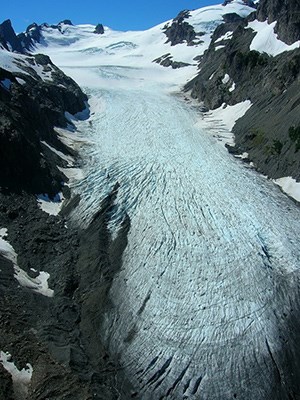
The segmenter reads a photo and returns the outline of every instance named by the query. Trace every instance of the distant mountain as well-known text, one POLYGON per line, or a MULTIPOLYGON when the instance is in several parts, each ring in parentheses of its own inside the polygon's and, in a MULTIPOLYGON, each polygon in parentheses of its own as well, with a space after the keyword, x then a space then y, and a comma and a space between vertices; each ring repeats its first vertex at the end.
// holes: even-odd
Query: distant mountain
POLYGON ((24 49, 11 24, 11 20, 7 20, 0 24, 0 43, 3 47, 4 48, 9 51, 15 51, 20 53, 24 53, 24 49))

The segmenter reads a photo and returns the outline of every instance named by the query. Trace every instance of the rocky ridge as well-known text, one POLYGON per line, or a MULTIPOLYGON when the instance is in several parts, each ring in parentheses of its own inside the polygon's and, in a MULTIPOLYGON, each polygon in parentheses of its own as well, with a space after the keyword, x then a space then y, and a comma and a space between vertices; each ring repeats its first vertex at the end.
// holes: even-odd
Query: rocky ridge
POLYGON ((78 85, 55 66, 47 56, 41 55, 13 59, 12 63, 17 66, 17 72, 12 72, 0 67, 0 103, 1 107, 0 146, 0 178, 2 190, 20 191, 25 190, 34 193, 49 193, 51 196, 58 192, 61 187, 61 181, 65 180, 59 170, 53 166, 51 154, 40 142, 45 141, 63 150, 68 154, 70 152, 58 139, 54 130, 55 126, 67 126, 68 122, 64 115, 66 111, 73 114, 84 109, 87 98, 81 91, 78 85))
POLYGON ((189 10, 183 10, 175 17, 171 23, 164 26, 163 31, 167 37, 167 41, 166 43, 170 42, 172 46, 182 43, 186 42, 190 46, 195 45, 200 43, 200 38, 203 34, 202 32, 195 32, 194 27, 186 21, 190 16, 189 10))
POLYGON ((248 27, 248 23, 256 19, 272 21, 277 20, 275 29, 287 43, 299 39, 300 25, 295 22, 297 17, 300 13, 299 3, 289 1, 289 6, 284 2, 269 1, 261 0, 256 11, 247 18, 243 19, 236 15, 225 15, 224 22, 214 32, 211 43, 200 62, 198 75, 186 85, 185 90, 190 91, 192 96, 202 102, 207 109, 214 109, 250 100, 252 105, 245 115, 236 122, 233 131, 235 135, 235 147, 228 147, 231 152, 239 154, 248 153, 248 160, 253 161, 258 170, 272 178, 279 178, 285 176, 291 176, 296 179, 300 180, 300 154, 299 150, 300 102, 299 78, 300 74, 300 48, 273 56, 250 49, 250 45, 256 33, 248 27))
POLYGON ((54 127, 68 128, 70 133, 75 129, 67 116, 87 109, 87 98, 76 83, 53 64, 48 56, 17 53, 17 46, 12 53, 14 40, 18 43, 10 22, 5 22, 2 30, 0 55, 2 63, 0 70, 0 266, 1 273, 0 288, 0 398, 8 400, 41 400, 46 398, 58 400, 109 399, 128 398, 131 388, 118 364, 118 360, 110 356, 104 347, 97 331, 102 315, 98 310, 108 306, 106 296, 114 273, 119 267, 120 258, 126 243, 129 221, 125 223, 117 238, 112 240, 107 229, 109 213, 115 193, 111 193, 99 207, 99 211, 88 228, 84 230, 69 224, 67 214, 80 199, 76 198, 69 201, 59 216, 49 215, 38 207, 36 195, 43 192, 52 198, 61 190, 67 200, 70 195, 66 177, 58 167, 68 168, 67 158, 74 160, 72 167, 79 163, 78 154, 61 141, 54 127), (52 289, 45 292, 33 289, 43 287, 40 276, 49 275, 46 285, 52 289), (13 258, 9 245, 17 253, 15 262, 13 258))

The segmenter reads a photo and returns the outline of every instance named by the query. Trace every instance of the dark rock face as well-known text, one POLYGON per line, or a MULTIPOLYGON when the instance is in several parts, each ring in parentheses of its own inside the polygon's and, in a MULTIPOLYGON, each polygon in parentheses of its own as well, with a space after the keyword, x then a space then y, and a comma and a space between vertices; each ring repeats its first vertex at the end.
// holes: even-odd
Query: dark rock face
POLYGON ((23 53, 23 49, 21 45, 20 41, 16 35, 12 27, 11 22, 10 20, 7 20, 0 24, 0 42, 4 48, 10 51, 23 53))
POLYGON ((75 113, 85 108, 86 97, 75 82, 56 67, 46 55, 18 57, 19 72, 14 74, 0 67, 0 226, 8 229, 8 240, 18 254, 18 266, 34 279, 42 269, 50 274, 49 285, 54 291, 54 297, 47 297, 19 284, 14 275, 14 264, 0 253, 0 324, 1 350, 9 353, 19 371, 29 363, 33 366, 33 372, 27 395, 19 397, 11 376, 0 363, 0 399, 12 400, 18 398, 36 400, 50 399, 61 400, 81 400, 86 399, 110 400, 130 398, 132 391, 116 359, 111 357, 103 344, 98 330, 104 309, 109 306, 107 296, 114 274, 121 266, 122 254, 126 246, 130 220, 126 218, 117 238, 112 240, 107 226, 117 187, 99 206, 99 211, 86 231, 76 227, 66 227, 66 216, 81 199, 72 199, 60 216, 50 216, 38 208, 35 194, 45 192, 51 196, 62 190, 67 198, 69 194, 63 183, 67 178, 58 170, 57 165, 66 166, 65 162, 41 142, 45 141, 65 154, 76 155, 58 139, 53 127, 68 125, 63 112, 75 113), (33 67, 38 67, 39 75, 33 67))
MULTIPOLYGON (((67 126, 67 121, 64 115, 65 110, 72 114, 84 109, 87 98, 76 83, 68 77, 52 63, 49 57, 42 55, 25 57, 17 62, 21 72, 14 74, 0 67, 0 82, 9 82, 9 87, 0 83, 0 189, 9 191, 20 192, 24 190, 34 193, 47 193, 51 196, 56 194, 60 189, 65 178, 62 174, 43 153, 41 145, 42 140, 55 144, 61 148, 64 147, 58 139, 52 127, 57 126, 67 126), (39 76, 33 67, 42 67, 43 72, 39 76), (48 75, 48 79, 42 79, 43 74, 48 75)), ((11 42, 12 38, 17 40, 9 20, 2 24, 2 36, 11 42)), ((37 25, 33 24, 29 31, 36 30, 37 25)))
POLYGON ((277 21, 275 29, 280 39, 288 44, 291 44, 300 39, 300 4, 298 0, 260 0, 257 11, 258 20, 263 21, 268 20, 268 24, 277 21))
POLYGON ((61 28, 65 25, 73 26, 73 23, 68 19, 65 20, 61 21, 56 25, 50 25, 46 23, 39 25, 35 23, 30 24, 26 29, 26 31, 17 35, 17 37, 19 41, 21 46, 25 52, 33 50, 36 44, 37 43, 41 43, 42 37, 43 39, 42 33, 42 29, 51 27, 52 29, 56 29, 63 33, 61 28))
MULTIPOLYGON (((109 306, 107 295, 114 274, 120 267, 121 256, 126 244, 126 239, 130 224, 126 220, 119 237, 112 241, 106 226, 114 197, 113 192, 99 207, 99 211, 87 230, 83 231, 77 227, 65 227, 66 222, 63 216, 53 217, 38 209, 35 197, 27 194, 17 195, 4 195, 0 192, 0 226, 8 228, 9 235, 8 239, 18 254, 18 265, 32 277, 32 269, 44 269, 50 273, 49 286, 54 289, 54 297, 46 297, 18 284, 15 278, 12 263, 0 255, 1 276, 0 287, 0 323, 1 349, 11 354, 16 365, 20 370, 29 362, 34 369, 27 399, 40 400, 47 398, 58 400, 72 400, 95 399, 101 400, 126 399, 130 398, 131 389, 117 361, 110 356, 103 344, 98 331, 104 309, 109 306)), ((0 366, 0 399, 13 400, 11 377, 0 366)))
POLYGON ((97 24, 97 26, 95 28, 94 33, 97 34, 104 34, 104 28, 102 24, 97 24))
MULTIPOLYGON (((6 400, 14 400, 13 391, 13 387, 11 375, 5 370, 1 363, 0 364, 0 395, 6 400)), ((1 259, 0 260, 1 263, 1 259)))
POLYGON ((237 14, 235 13, 229 13, 224 15, 223 14, 223 19, 225 23, 240 23, 244 21, 244 19, 237 14))
POLYGON ((27 27, 26 32, 18 35, 18 39, 20 40, 22 48, 27 50, 31 50, 34 47, 35 43, 40 43, 42 35, 41 34, 41 26, 40 26, 35 23, 33 23, 27 27))
POLYGON ((181 67, 189 66, 190 64, 182 62, 180 62, 172 60, 173 57, 168 53, 152 61, 159 64, 165 67, 169 67, 170 66, 174 69, 183 68, 181 67))
POLYGON ((234 128, 236 147, 230 148, 231 152, 241 153, 248 152, 250 158, 261 172, 273 178, 278 178, 284 176, 291 176, 300 180, 300 155, 298 143, 298 127, 300 127, 300 88, 299 84, 300 72, 300 49, 281 54, 275 57, 249 50, 250 44, 255 34, 249 29, 244 29, 248 21, 237 21, 220 25, 214 33, 211 45, 201 61, 201 73, 186 86, 186 90, 192 90, 192 96, 203 102, 205 107, 212 109, 218 108, 223 104, 232 105, 249 99, 253 105, 244 116, 238 120, 234 128), (229 40, 214 42, 228 31, 234 31, 233 37, 229 40), (229 79, 224 81, 225 74, 229 75, 229 79), (224 47, 216 50, 218 45, 223 45, 224 47), (234 82, 235 88, 231 89, 234 82))
POLYGON ((172 46, 185 42, 189 45, 199 44, 199 41, 195 42, 197 36, 201 36, 201 33, 196 33, 192 25, 184 20, 190 17, 189 11, 185 10, 179 13, 177 17, 173 19, 172 23, 169 27, 167 24, 164 28, 164 32, 168 39, 166 43, 170 42, 172 46))

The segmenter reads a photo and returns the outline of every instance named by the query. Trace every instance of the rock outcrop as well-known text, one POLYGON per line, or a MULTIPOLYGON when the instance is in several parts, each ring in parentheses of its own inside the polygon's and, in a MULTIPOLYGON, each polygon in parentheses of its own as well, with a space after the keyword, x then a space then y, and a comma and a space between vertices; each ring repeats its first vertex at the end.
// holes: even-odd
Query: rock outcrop
MULTIPOLYGON (((255 12, 246 19, 233 15, 215 30, 210 46, 200 61, 201 70, 196 78, 186 85, 186 90, 191 90, 192 96, 202 102, 209 109, 215 109, 221 106, 233 105, 249 99, 252 105, 245 115, 238 120, 233 130, 235 137, 235 148, 229 147, 230 151, 240 154, 246 152, 259 170, 270 177, 275 178, 286 176, 291 176, 296 179, 300 179, 300 155, 298 143, 298 132, 300 124, 300 88, 299 84, 300 70, 300 48, 273 56, 250 49, 250 45, 256 33, 248 27, 248 21, 254 20, 256 16, 255 12)), ((276 2, 266 2, 262 0, 256 13, 260 18, 265 17, 281 20, 281 14, 276 13, 273 6, 276 2)), ((289 36, 291 40, 297 36, 289 36)), ((284 6, 279 6, 280 11, 284 6)))
POLYGON ((127 218, 117 238, 112 240, 107 226, 117 187, 99 206, 99 210, 86 230, 81 229, 77 226, 67 226, 67 214, 80 199, 74 198, 59 216, 49 215, 39 208, 35 194, 46 193, 51 197, 61 190, 67 195, 64 184, 67 179, 56 165, 66 167, 67 162, 55 153, 76 157, 76 153, 61 142, 54 130, 54 126, 71 128, 64 112, 74 114, 86 108, 86 97, 75 82, 55 66, 47 56, 39 54, 34 56, 13 54, 4 49, 0 50, 11 62, 8 69, 0 68, 0 267, 1 271, 0 290, 0 398, 8 400, 41 400, 46 398, 58 400, 70 400, 97 399, 101 400, 126 399, 130 397, 131 388, 115 358, 111 357, 102 342, 98 329, 102 316, 101 310, 108 306, 107 294, 114 274, 119 268, 130 224, 127 218), (43 271, 47 271, 47 282, 53 293, 34 290, 31 283, 43 271), (5 357, 9 357, 10 366, 27 376, 23 381, 16 380, 5 362, 5 357), (10 257, 5 249, 11 245, 17 256, 10 257), (25 281, 16 279, 16 271, 20 271, 25 281), (45 141, 54 151, 45 146, 45 141))
MULTIPOLYGON (((126 242, 126 237, 129 227, 127 222, 117 240, 112 241, 106 225, 107 220, 114 196, 110 195, 99 207, 99 211, 88 228, 84 230, 70 226, 66 229, 66 221, 64 216, 49 216, 37 207, 36 199, 29 194, 9 195, 0 193, 0 226, 8 228, 8 240, 18 254, 18 267, 34 278, 43 268, 50 274, 49 285, 54 291, 53 297, 47 297, 19 284, 14 275, 14 265, 0 254, 1 275, 0 288, 0 329, 1 341, 0 350, 9 353, 16 367, 21 371, 29 363, 32 367, 32 376, 27 387, 28 396, 23 396, 21 400, 41 400, 46 398, 58 400, 79 400, 88 399, 109 400, 130 398, 131 388, 118 364, 118 360, 110 356, 102 342, 99 332, 103 310, 110 305, 106 296, 126 242)), ((4 369, 0 360, 0 399, 16 400, 16 388, 9 373, 4 369)))
POLYGON ((41 141, 45 140, 62 148, 63 144, 59 142, 53 128, 57 126, 67 126, 67 121, 64 115, 65 111, 73 114, 84 109, 86 97, 75 82, 55 66, 47 56, 38 55, 25 57, 21 60, 17 58, 20 66, 20 72, 14 74, 0 67, 0 82, 9 82, 9 85, 0 85, 0 180, 2 189, 17 192, 25 190, 34 193, 48 193, 52 196, 58 192, 64 179, 58 169, 54 167, 42 150, 41 141), (36 72, 37 68, 42 71, 40 75, 36 72))
POLYGON ((283 1, 279 0, 260 0, 258 7, 257 14, 258 20, 263 21, 268 20, 269 24, 270 23, 277 21, 275 28, 279 38, 288 44, 294 43, 296 41, 300 40, 300 4, 298 0, 287 0, 283 1))
POLYGON ((94 32, 96 34, 104 34, 104 29, 103 25, 99 23, 99 24, 96 25, 94 32))
POLYGON ((42 35, 41 34, 41 26, 35 23, 31 23, 27 28, 25 33, 21 33, 17 36, 20 42, 23 49, 29 50, 33 49, 36 43, 40 43, 42 35))
POLYGON ((11 22, 10 20, 7 20, 0 24, 0 42, 2 45, 6 50, 16 52, 23 53, 24 51, 20 41, 12 27, 11 22))
POLYGON ((204 34, 200 32, 195 32, 194 27, 184 20, 189 19, 190 15, 189 10, 183 10, 178 14, 176 18, 174 18, 171 24, 166 24, 163 30, 168 39, 166 43, 170 42, 172 46, 185 42, 189 45, 194 45, 199 44, 199 37, 204 34))
POLYGON ((173 58, 170 53, 168 53, 152 61, 159 64, 165 67, 170 67, 170 66, 174 69, 176 69, 184 67, 191 65, 189 64, 184 62, 174 61, 173 58))

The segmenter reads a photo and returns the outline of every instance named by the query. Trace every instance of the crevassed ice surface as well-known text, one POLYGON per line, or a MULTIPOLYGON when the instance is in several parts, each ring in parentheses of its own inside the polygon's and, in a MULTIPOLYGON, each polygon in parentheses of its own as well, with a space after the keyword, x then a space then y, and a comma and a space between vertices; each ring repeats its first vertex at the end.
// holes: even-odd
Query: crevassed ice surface
MULTIPOLYGON (((88 218, 96 211, 100 201, 118 181, 120 186, 110 227, 114 234, 126 211, 130 217, 131 225, 121 271, 115 277, 110 293, 113 308, 106 314, 102 331, 113 353, 118 353, 122 364, 143 399, 175 398, 206 399, 230 399, 236 394, 245 399, 278 398, 271 396, 275 368, 273 359, 280 351, 278 306, 280 314, 289 312, 289 303, 293 301, 292 292, 282 294, 279 289, 281 280, 287 278, 291 289, 298 274, 299 258, 299 209, 283 195, 274 185, 233 158, 206 132, 202 130, 197 112, 178 98, 167 93, 157 85, 147 85, 139 89, 114 85, 109 89, 90 89, 94 103, 96 98, 101 98, 101 108, 91 117, 92 125, 86 133, 94 144, 88 149, 87 176, 78 189, 82 193, 81 209, 75 213, 88 218)), ((106 67, 107 76, 120 76, 120 68, 106 67)), ((101 80, 104 72, 100 68, 101 80)))
POLYGON ((228 154, 207 131, 201 127, 201 114, 171 92, 175 89, 169 77, 175 72, 163 69, 130 66, 106 65, 75 69, 67 66, 67 58, 63 63, 66 72, 77 78, 89 94, 92 114, 89 122, 83 122, 79 127, 83 136, 88 138, 91 144, 82 148, 86 177, 75 188, 83 198, 73 218, 80 217, 80 223, 87 223, 99 207, 100 203, 116 184, 120 185, 109 227, 114 238, 126 212, 130 218, 131 224, 121 270, 116 274, 109 295, 113 306, 105 313, 103 326, 98 329, 112 352, 119 355, 121 364, 137 391, 137 398, 146 399, 285 399, 288 395, 283 392, 285 368, 282 355, 282 332, 288 341, 290 333, 285 325, 298 294, 300 244, 299 208, 279 191, 277 187, 228 154))

